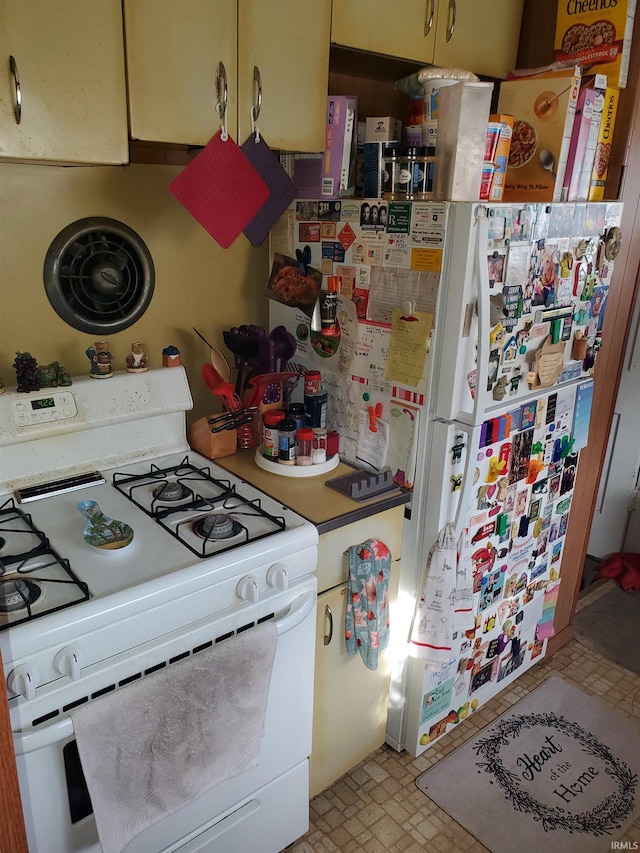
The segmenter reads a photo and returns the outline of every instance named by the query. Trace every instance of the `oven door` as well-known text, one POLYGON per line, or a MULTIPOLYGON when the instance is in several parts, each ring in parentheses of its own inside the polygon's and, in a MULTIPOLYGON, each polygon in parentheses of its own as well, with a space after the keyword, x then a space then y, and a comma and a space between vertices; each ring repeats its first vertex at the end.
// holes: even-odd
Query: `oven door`
MULTIPOLYGON (((279 631, 270 687, 263 739, 257 766, 210 789, 176 813, 165 818, 135 838, 126 848, 127 853, 149 853, 153 851, 209 851, 217 853, 254 849, 258 838, 260 851, 280 851, 308 829, 308 758, 311 748, 316 596, 316 576, 306 576, 289 587, 229 616, 220 616, 207 626, 191 626, 181 631, 185 651, 198 647, 207 633, 213 639, 266 618, 274 618, 279 631)), ((30 853, 100 851, 95 822, 76 747, 70 716, 60 715, 55 722, 13 734, 30 853)), ((122 664, 104 663, 104 688, 132 677, 141 664, 134 651, 128 654, 127 675, 123 678, 122 664)), ((171 636, 171 657, 175 657, 175 637, 171 636)))

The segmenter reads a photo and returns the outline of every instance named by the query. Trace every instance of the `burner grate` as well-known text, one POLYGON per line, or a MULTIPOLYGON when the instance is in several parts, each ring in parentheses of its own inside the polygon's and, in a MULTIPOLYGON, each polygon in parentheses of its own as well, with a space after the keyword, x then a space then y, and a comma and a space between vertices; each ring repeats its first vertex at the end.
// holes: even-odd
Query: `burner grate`
POLYGON ((4 548, 0 556, 0 581, 4 586, 13 584, 16 590, 22 589, 23 582, 33 595, 22 595, 24 606, 4 609, 0 606, 0 630, 11 627, 66 608, 91 598, 88 586, 73 573, 68 559, 60 557, 51 545, 47 537, 34 525, 31 515, 16 506, 13 498, 9 498, 0 508, 0 534, 10 542, 23 542, 23 549, 4 554, 4 548), (61 598, 50 596, 47 604, 47 590, 60 590, 67 587, 67 594, 61 598), (36 544, 29 547, 29 541, 33 542, 35 536, 36 544), (34 594, 34 588, 39 589, 39 594, 34 594), (38 603, 38 609, 32 609, 38 603))
POLYGON ((251 541, 255 541, 285 530, 286 523, 283 517, 273 515, 264 509, 261 500, 244 498, 229 481, 212 477, 210 468, 199 468, 191 464, 187 455, 179 465, 160 468, 153 462, 147 472, 134 475, 118 472, 113 473, 113 485, 118 490, 197 556, 203 558, 223 553, 251 541), (233 532, 229 538, 221 538, 211 535, 204 535, 195 526, 208 516, 222 513, 228 515, 232 522, 233 532), (161 501, 160 496, 166 487, 171 490, 174 483, 191 493, 191 497, 173 502, 161 501), (263 522, 259 531, 250 529, 257 518, 263 522))

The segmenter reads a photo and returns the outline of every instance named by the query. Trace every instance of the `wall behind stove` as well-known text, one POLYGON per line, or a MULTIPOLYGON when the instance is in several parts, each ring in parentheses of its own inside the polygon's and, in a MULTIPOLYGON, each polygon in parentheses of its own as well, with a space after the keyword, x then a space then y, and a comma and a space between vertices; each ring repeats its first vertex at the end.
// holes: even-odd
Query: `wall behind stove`
POLYGON ((107 336, 116 369, 122 369, 132 341, 143 341, 152 367, 161 367, 161 351, 170 344, 178 347, 190 381, 195 406, 189 420, 219 410, 218 400, 213 401, 200 376, 201 364, 210 357, 208 349, 192 331, 192 325, 232 360, 224 345, 221 330, 244 323, 267 324, 267 302, 263 294, 268 275, 268 240, 256 250, 241 234, 228 250, 223 250, 169 193, 167 186, 182 167, 138 165, 119 167, 66 167, 4 163, 0 165, 0 377, 6 387, 17 384, 13 364, 16 351, 29 351, 41 365, 57 360, 73 375, 86 375, 89 364, 84 352, 98 336, 79 332, 64 322, 51 307, 44 288, 43 267, 46 253, 54 237, 70 223, 87 216, 105 216, 120 220, 135 230, 147 244, 154 262, 156 275, 155 291, 148 310, 137 322, 122 332, 107 336))

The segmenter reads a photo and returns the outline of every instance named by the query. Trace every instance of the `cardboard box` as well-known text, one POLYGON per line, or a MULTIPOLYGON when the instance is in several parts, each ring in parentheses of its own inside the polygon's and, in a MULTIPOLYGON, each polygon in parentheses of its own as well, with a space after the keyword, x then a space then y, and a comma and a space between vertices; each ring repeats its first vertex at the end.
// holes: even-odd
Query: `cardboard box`
POLYGON ((327 102, 325 149, 323 155, 321 183, 319 197, 334 199, 355 194, 355 168, 357 145, 357 98, 349 96, 328 96, 327 102))
POLYGON ((563 62, 569 61, 578 63, 582 66, 589 66, 590 73, 606 74, 610 85, 617 88, 626 87, 636 0, 618 0, 603 2, 586 2, 558 3, 554 46, 556 61, 563 62))
POLYGON ((594 75, 592 86, 595 94, 588 138, 575 193, 575 198, 572 198, 570 193, 569 200, 586 201, 588 197, 589 187, 595 157, 595 153, 603 112, 607 82, 606 75, 594 75))
POLYGON ((489 123, 499 125, 498 137, 492 160, 493 170, 487 200, 494 201, 502 201, 503 197, 514 119, 513 115, 497 114, 491 114, 489 123))
POLYGON ((321 154, 295 154, 293 179, 296 187, 296 197, 307 199, 316 199, 320 197, 320 192, 322 183, 323 165, 323 155, 321 154))
POLYGON ((385 142, 396 141, 400 142, 402 137, 402 122, 399 120, 390 116, 384 116, 380 117, 366 117, 366 131, 365 142, 385 142))
POLYGON ((578 201, 578 190, 581 168, 585 158, 587 146, 593 114, 593 109, 596 96, 595 90, 592 86, 584 87, 579 92, 566 167, 563 182, 563 199, 567 201, 578 201))
POLYGON ((498 113, 514 115, 514 123, 504 193, 504 201, 557 202, 562 200, 563 182, 581 79, 578 66, 574 68, 519 77, 502 82, 498 101, 498 113))
POLYGON ((600 124, 588 194, 588 201, 601 201, 604 196, 614 130, 619 100, 619 90, 613 87, 607 87, 605 94, 602 116, 600 124))

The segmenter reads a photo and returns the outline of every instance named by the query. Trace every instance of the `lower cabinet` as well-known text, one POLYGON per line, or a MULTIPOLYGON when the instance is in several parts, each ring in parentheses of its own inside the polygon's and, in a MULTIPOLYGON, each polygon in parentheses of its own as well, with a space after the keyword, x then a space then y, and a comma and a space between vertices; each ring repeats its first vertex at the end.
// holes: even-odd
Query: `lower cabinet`
POLYGON ((310 762, 310 796, 314 797, 334 782, 382 744, 385 739, 390 673, 395 638, 393 628, 400 567, 403 509, 399 507, 320 536, 318 573, 320 590, 317 611, 313 740, 310 762), (391 644, 380 654, 377 670, 368 670, 359 654, 347 655, 344 632, 347 596, 348 561, 344 551, 351 545, 362 543, 369 538, 379 538, 389 547, 393 559, 389 587, 391 644), (337 568, 343 582, 323 590, 323 576, 334 578, 337 568))

